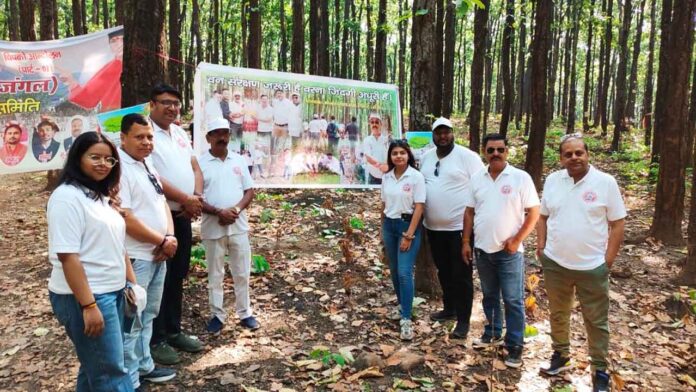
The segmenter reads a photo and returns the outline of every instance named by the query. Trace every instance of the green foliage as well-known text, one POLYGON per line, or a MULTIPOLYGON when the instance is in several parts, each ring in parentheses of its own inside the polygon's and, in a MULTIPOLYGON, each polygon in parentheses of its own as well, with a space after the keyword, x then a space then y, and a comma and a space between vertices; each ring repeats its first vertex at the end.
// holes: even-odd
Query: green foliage
POLYGON ((553 392, 573 392, 573 387, 570 385, 565 385, 561 387, 557 387, 553 389, 553 392))
POLYGON ((310 358, 313 359, 320 360, 324 365, 328 367, 332 364, 336 364, 340 366, 344 366, 349 363, 351 358, 347 358, 341 353, 333 353, 328 349, 324 347, 318 347, 310 352, 310 358))
POLYGON ((351 228, 359 230, 363 230, 365 228, 365 224, 363 220, 360 218, 356 216, 351 216, 350 220, 349 221, 351 228))
POLYGON ((275 215, 274 211, 269 208, 264 208, 261 213, 260 218, 260 222, 263 223, 267 223, 271 221, 275 218, 275 215))
POLYGON ((261 202, 266 201, 271 199, 271 195, 267 194, 269 193, 262 192, 258 192, 260 193, 256 193, 255 198, 256 201, 261 202))
POLYGON ((281 204, 281 208, 284 212, 288 212, 292 210, 293 209, 295 205, 294 203, 286 202, 282 202, 281 204))
POLYGON ((539 333, 537 328, 531 325, 527 325, 525 326, 524 337, 527 338, 532 337, 538 335, 538 333, 539 333))
POLYGON ((254 274, 262 274, 270 270, 270 265, 264 256, 256 254, 252 255, 252 259, 251 272, 254 274))
POLYGON ((202 245, 198 244, 191 249, 190 265, 195 267, 196 266, 207 269, 207 264, 205 259, 206 255, 205 249, 202 245))
POLYGON ((431 138, 430 138, 423 136, 414 136, 409 139, 409 143, 411 147, 412 148, 417 149, 425 147, 429 144, 430 144, 431 138))

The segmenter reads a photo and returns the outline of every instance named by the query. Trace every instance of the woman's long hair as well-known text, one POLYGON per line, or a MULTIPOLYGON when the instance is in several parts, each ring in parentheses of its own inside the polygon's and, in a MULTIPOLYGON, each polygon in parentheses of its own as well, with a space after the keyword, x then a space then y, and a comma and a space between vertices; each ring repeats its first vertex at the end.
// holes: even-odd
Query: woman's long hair
POLYGON ((115 146, 108 138, 97 132, 85 132, 77 137, 69 150, 66 162, 60 179, 58 185, 67 184, 78 186, 87 189, 88 197, 98 201, 104 197, 110 197, 114 198, 118 196, 119 185, 121 173, 120 163, 118 160, 107 176, 107 177, 100 181, 95 181, 84 173, 81 168, 81 162, 82 158, 89 148, 98 143, 105 143, 110 149, 114 158, 118 159, 119 155, 115 146))
POLYGON ((405 139, 399 139, 391 142, 389 145, 387 153, 387 162, 389 171, 393 170, 395 166, 391 158, 391 154, 392 150, 396 147, 400 147, 406 150, 408 157, 408 165, 412 167, 417 170, 415 158, 412 152, 408 143, 405 139))

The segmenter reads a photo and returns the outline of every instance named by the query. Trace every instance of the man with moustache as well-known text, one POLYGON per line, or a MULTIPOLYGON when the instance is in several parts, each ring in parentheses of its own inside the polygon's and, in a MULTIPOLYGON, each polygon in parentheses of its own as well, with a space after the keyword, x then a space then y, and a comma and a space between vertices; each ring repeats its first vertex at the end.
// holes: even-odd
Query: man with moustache
POLYGON ((197 218, 201 213, 203 182, 202 174, 197 160, 193 153, 188 135, 183 129, 173 122, 178 118, 181 105, 181 93, 170 85, 160 84, 152 88, 149 121, 155 132, 154 137, 155 145, 152 155, 154 166, 160 174, 160 181, 170 209, 174 226, 174 235, 178 243, 176 253, 167 262, 167 269, 159 314, 154 321, 151 345, 151 354, 155 361, 165 365, 173 365, 180 361, 178 354, 172 347, 188 352, 199 352, 203 350, 202 344, 197 340, 183 333, 181 327, 183 291, 183 282, 188 273, 192 241, 191 220, 197 218))
POLYGON ((166 259, 174 256, 177 246, 171 214, 159 179, 159 174, 149 158, 154 146, 154 132, 150 124, 144 116, 135 113, 124 116, 121 123, 121 142, 119 153, 122 171, 119 194, 126 224, 126 248, 137 282, 147 293, 147 304, 140 317, 140 323, 136 322, 128 333, 124 333, 124 345, 125 365, 128 370, 134 388, 139 389, 141 381, 158 382, 165 382, 175 377, 176 373, 173 369, 155 367, 149 348, 153 320, 159 313, 166 272, 166 259))
POLYGON ((508 150, 506 137, 494 132, 483 137, 483 151, 489 166, 472 177, 465 198, 464 228, 462 244, 462 256, 468 264, 474 259, 469 237, 473 230, 476 240, 474 248, 483 297, 483 307, 487 322, 483 336, 473 344, 476 349, 501 344, 503 314, 500 305, 501 293, 504 304, 506 332, 504 341, 507 351, 505 366, 519 368, 522 364, 522 354, 525 327, 524 298, 525 267, 522 241, 533 231, 539 216, 539 199, 533 182, 529 174, 507 163, 508 150))
POLYGON ((302 108, 299 93, 293 92, 291 95, 292 101, 289 106, 288 123, 288 131, 292 142, 290 147, 294 148, 298 145, 302 137, 303 129, 302 108))
POLYGON ((27 147, 21 143, 22 130, 19 124, 15 122, 11 122, 7 124, 3 133, 3 145, 0 149, 0 159, 5 164, 9 166, 15 166, 23 159, 27 151, 27 147))
POLYGON ((36 137, 32 141, 32 151, 34 156, 39 162, 46 163, 52 160, 57 154, 60 144, 60 143, 53 138, 59 130, 58 126, 50 120, 44 119, 38 124, 37 128, 36 137))
POLYGON ((563 137, 560 146, 560 160, 564 169, 550 174, 545 181, 541 209, 541 217, 537 226, 537 257, 542 261, 545 286, 548 293, 553 354, 548 368, 541 369, 542 374, 555 375, 570 368, 569 322, 576 294, 583 316, 593 373, 593 391, 610 391, 610 379, 606 371, 609 342, 608 311, 609 307, 609 271, 618 253, 623 239, 626 211, 618 185, 614 178, 589 164, 589 152, 586 144, 580 135, 573 134, 563 137))
POLYGON ((469 322, 472 310, 473 292, 472 266, 462 258, 461 247, 465 203, 464 196, 468 188, 471 177, 483 168, 483 164, 479 156, 467 148, 454 144, 453 125, 449 119, 440 117, 432 125, 433 142, 437 147, 425 153, 421 161, 421 172, 424 176, 426 185, 426 200, 424 226, 426 227, 433 259, 438 271, 438 277, 443 293, 443 309, 430 315, 433 321, 456 320, 456 325, 450 336, 459 339, 466 339, 469 329, 469 322))
POLYGON ((387 158, 387 154, 389 142, 388 134, 383 134, 382 123, 382 118, 378 113, 374 112, 369 115, 368 119, 370 131, 370 135, 365 138, 362 145, 365 158, 368 164, 367 168, 369 175, 368 180, 368 184, 381 184, 381 180, 384 173, 388 171, 387 158))
POLYGON ((84 124, 84 119, 81 115, 72 117, 70 122, 71 136, 63 141, 65 151, 69 150, 74 140, 83 132, 84 124))
POLYGON ((227 147, 230 135, 226 122, 221 118, 209 122, 207 129, 206 139, 211 148, 200 156, 200 162, 204 183, 204 191, 203 214, 201 228, 201 236, 206 252, 208 264, 208 283, 210 312, 212 316, 206 330, 211 333, 218 333, 222 330, 227 314, 223 305, 223 284, 225 273, 225 254, 230 255, 227 262, 233 278, 235 295, 235 309, 242 327, 252 330, 259 329, 259 324, 253 315, 249 295, 249 285, 251 262, 251 250, 248 235, 249 227, 245 210, 254 197, 253 182, 244 159, 237 153, 228 151, 227 147))

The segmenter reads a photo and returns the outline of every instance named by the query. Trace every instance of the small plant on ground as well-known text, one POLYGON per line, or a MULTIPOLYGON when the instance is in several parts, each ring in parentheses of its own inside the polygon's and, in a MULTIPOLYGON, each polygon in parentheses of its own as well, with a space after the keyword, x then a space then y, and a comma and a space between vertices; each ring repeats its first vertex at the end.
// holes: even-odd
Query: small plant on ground
POLYGON ((202 245, 198 244, 192 248, 191 253, 190 261, 190 265, 195 267, 196 266, 200 267, 207 270, 207 264, 205 259, 206 255, 205 249, 202 245))
POLYGON ((270 265, 264 256, 256 254, 252 255, 252 259, 251 272, 254 274, 262 274, 270 270, 270 265))

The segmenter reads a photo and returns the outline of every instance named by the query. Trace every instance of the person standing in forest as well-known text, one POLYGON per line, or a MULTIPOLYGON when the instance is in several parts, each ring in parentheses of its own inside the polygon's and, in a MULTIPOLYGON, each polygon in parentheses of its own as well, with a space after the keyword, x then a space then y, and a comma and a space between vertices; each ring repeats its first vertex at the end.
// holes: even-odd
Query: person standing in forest
POLYGON ((471 177, 483 168, 483 164, 479 156, 467 148, 455 144, 452 122, 448 119, 441 117, 432 124, 432 137, 437 149, 430 149, 423 157, 421 163, 421 172, 425 179, 427 193, 424 224, 426 228, 434 263, 438 271, 438 277, 443 293, 443 309, 430 315, 432 321, 457 320, 457 324, 451 334, 452 338, 466 339, 469 331, 469 322, 471 315, 474 291, 471 264, 466 262, 462 258, 461 246, 465 203, 464 199, 471 177))
POLYGON ((155 132, 154 138, 155 144, 152 154, 155 169, 159 172, 163 190, 170 208, 174 227, 174 235, 178 243, 176 253, 168 260, 160 311, 153 325, 153 334, 151 342, 151 354, 154 360, 165 365, 173 365, 180 361, 178 354, 172 347, 188 352, 199 352, 203 350, 201 342, 183 333, 181 326, 183 291, 183 283, 188 273, 192 241, 191 220, 200 217, 203 186, 202 174, 197 160, 193 153, 189 139, 185 131, 173 122, 178 118, 182 98, 180 92, 171 86, 164 84, 159 84, 152 89, 150 105, 151 109, 149 120, 155 132))
POLYGON ((367 170, 369 174, 368 180, 368 184, 381 184, 381 180, 384 173, 388 170, 387 159, 387 151, 389 143, 389 139, 387 134, 383 134, 382 123, 382 118, 378 113, 374 112, 368 116, 370 134, 363 141, 362 151, 367 162, 367 170))
POLYGON ((288 131, 292 141, 291 146, 293 148, 297 147, 302 138, 303 128, 302 108, 299 93, 295 92, 291 94, 292 102, 289 108, 288 131))
POLYGON ((552 346, 554 351, 548 368, 541 369, 542 374, 555 375, 570 368, 570 355, 569 324, 576 294, 584 320, 592 366, 594 391, 609 391, 610 380, 607 371, 607 361, 609 342, 608 312, 609 306, 609 271, 618 253, 623 240, 626 211, 618 184, 612 176, 598 170, 589 164, 589 153, 587 145, 579 135, 572 134, 562 138, 560 146, 560 161, 564 169, 550 174, 545 181, 541 209, 541 215, 537 228, 537 257, 542 261, 545 286, 549 300, 552 346))

